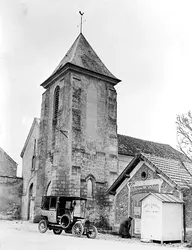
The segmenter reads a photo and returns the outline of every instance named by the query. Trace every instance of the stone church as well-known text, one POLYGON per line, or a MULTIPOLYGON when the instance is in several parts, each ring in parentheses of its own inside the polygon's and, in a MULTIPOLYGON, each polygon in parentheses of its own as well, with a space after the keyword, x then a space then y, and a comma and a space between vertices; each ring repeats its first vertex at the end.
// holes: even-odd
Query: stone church
MULTIPOLYGON (((69 195, 86 197, 88 200, 88 217, 96 222, 98 226, 104 226, 109 228, 116 224, 117 210, 116 199, 114 203, 114 196, 117 189, 127 177, 131 173, 124 171, 137 153, 144 153, 167 159, 177 160, 185 157, 169 145, 146 141, 122 135, 117 134, 117 95, 115 87, 120 81, 106 67, 97 55, 81 32, 73 44, 50 77, 41 84, 45 91, 42 96, 41 113, 40 119, 35 118, 21 154, 23 162, 23 175, 22 218, 34 221, 38 221, 40 213, 41 197, 44 195, 69 195)), ((129 213, 125 213, 122 206, 120 213, 130 215, 129 213)))

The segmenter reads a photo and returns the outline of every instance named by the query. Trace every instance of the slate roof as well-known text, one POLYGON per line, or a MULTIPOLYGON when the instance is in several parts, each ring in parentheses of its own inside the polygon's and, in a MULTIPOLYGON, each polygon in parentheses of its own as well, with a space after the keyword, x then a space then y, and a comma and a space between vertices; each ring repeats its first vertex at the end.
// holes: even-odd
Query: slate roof
MULTIPOLYGON (((166 158, 159 157, 154 155, 145 154, 139 153, 141 154, 136 155, 123 171, 114 182, 108 190, 107 193, 111 194, 115 194, 114 193, 121 184, 130 174, 140 161, 145 161, 153 167, 155 168, 158 173, 166 178, 174 185, 180 187, 180 188, 187 187, 192 184, 192 176, 189 172, 187 168, 185 167, 184 163, 179 160, 177 160, 166 158)), ((190 166, 192 169, 192 164, 190 166)))
POLYGON ((17 166, 18 164, 5 152, 0 146, 0 153, 4 155, 5 155, 5 157, 11 161, 11 162, 17 166))
POLYGON ((183 162, 184 165, 190 174, 192 175, 192 163, 188 162, 183 162))
POLYGON ((156 193, 148 193, 147 195, 143 197, 140 201, 144 200, 146 198, 150 195, 154 196, 155 197, 161 201, 161 202, 166 203, 183 203, 183 200, 179 199, 180 198, 173 196, 175 195, 170 194, 156 193))
POLYGON ((154 155, 165 158, 175 159, 176 160, 180 160, 188 162, 188 159, 181 153, 167 144, 158 143, 144 140, 128 136, 118 134, 118 153, 120 154, 134 156, 139 153, 142 153, 154 155))
MULTIPOLYGON (((116 83, 121 81, 115 77, 106 67, 102 61, 100 59, 96 53, 81 32, 68 51, 54 71, 51 76, 52 76, 56 73, 66 65, 69 64, 77 66, 83 69, 85 69, 96 73, 102 75, 115 79, 116 83)), ((47 80, 42 84, 41 83, 42 87, 47 80)))

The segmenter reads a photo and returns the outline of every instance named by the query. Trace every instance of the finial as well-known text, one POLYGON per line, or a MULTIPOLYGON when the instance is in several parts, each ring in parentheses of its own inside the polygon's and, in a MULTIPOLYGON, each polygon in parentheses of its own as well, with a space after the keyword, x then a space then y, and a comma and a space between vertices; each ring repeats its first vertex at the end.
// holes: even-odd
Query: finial
POLYGON ((80 30, 80 33, 82 33, 82 27, 83 21, 82 23, 82 18, 84 14, 83 12, 79 11, 79 13, 81 16, 80 30))

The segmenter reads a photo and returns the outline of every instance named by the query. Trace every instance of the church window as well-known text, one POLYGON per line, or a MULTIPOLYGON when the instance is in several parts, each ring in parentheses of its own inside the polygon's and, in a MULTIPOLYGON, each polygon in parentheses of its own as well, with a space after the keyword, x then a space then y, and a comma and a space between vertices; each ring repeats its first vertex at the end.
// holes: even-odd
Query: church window
POLYGON ((36 138, 34 141, 34 146, 32 159, 32 163, 31 170, 33 171, 35 168, 36 154, 36 138))
POLYGON ((35 156, 33 154, 32 161, 32 165, 31 170, 33 171, 35 168, 35 156))
POLYGON ((54 93, 54 97, 53 110, 53 125, 56 125, 57 123, 58 114, 59 102, 59 96, 60 88, 58 85, 55 89, 54 93))
POLYGON ((96 139, 97 133, 97 90, 94 84, 91 83, 88 88, 87 95, 87 100, 86 117, 86 128, 87 136, 92 139, 96 139))
POLYGON ((93 196, 93 183, 91 179, 88 179, 87 184, 87 197, 90 198, 93 196))

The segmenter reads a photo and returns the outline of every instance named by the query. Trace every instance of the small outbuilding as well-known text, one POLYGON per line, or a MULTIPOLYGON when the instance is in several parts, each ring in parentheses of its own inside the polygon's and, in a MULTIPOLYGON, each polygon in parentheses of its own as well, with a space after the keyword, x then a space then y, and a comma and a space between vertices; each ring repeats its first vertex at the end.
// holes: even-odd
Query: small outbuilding
POLYGON ((160 241, 161 243, 166 242, 179 241, 183 241, 184 234, 183 225, 183 201, 176 197, 171 194, 157 193, 149 193, 139 201, 143 202, 142 203, 141 226, 141 241, 160 241))

